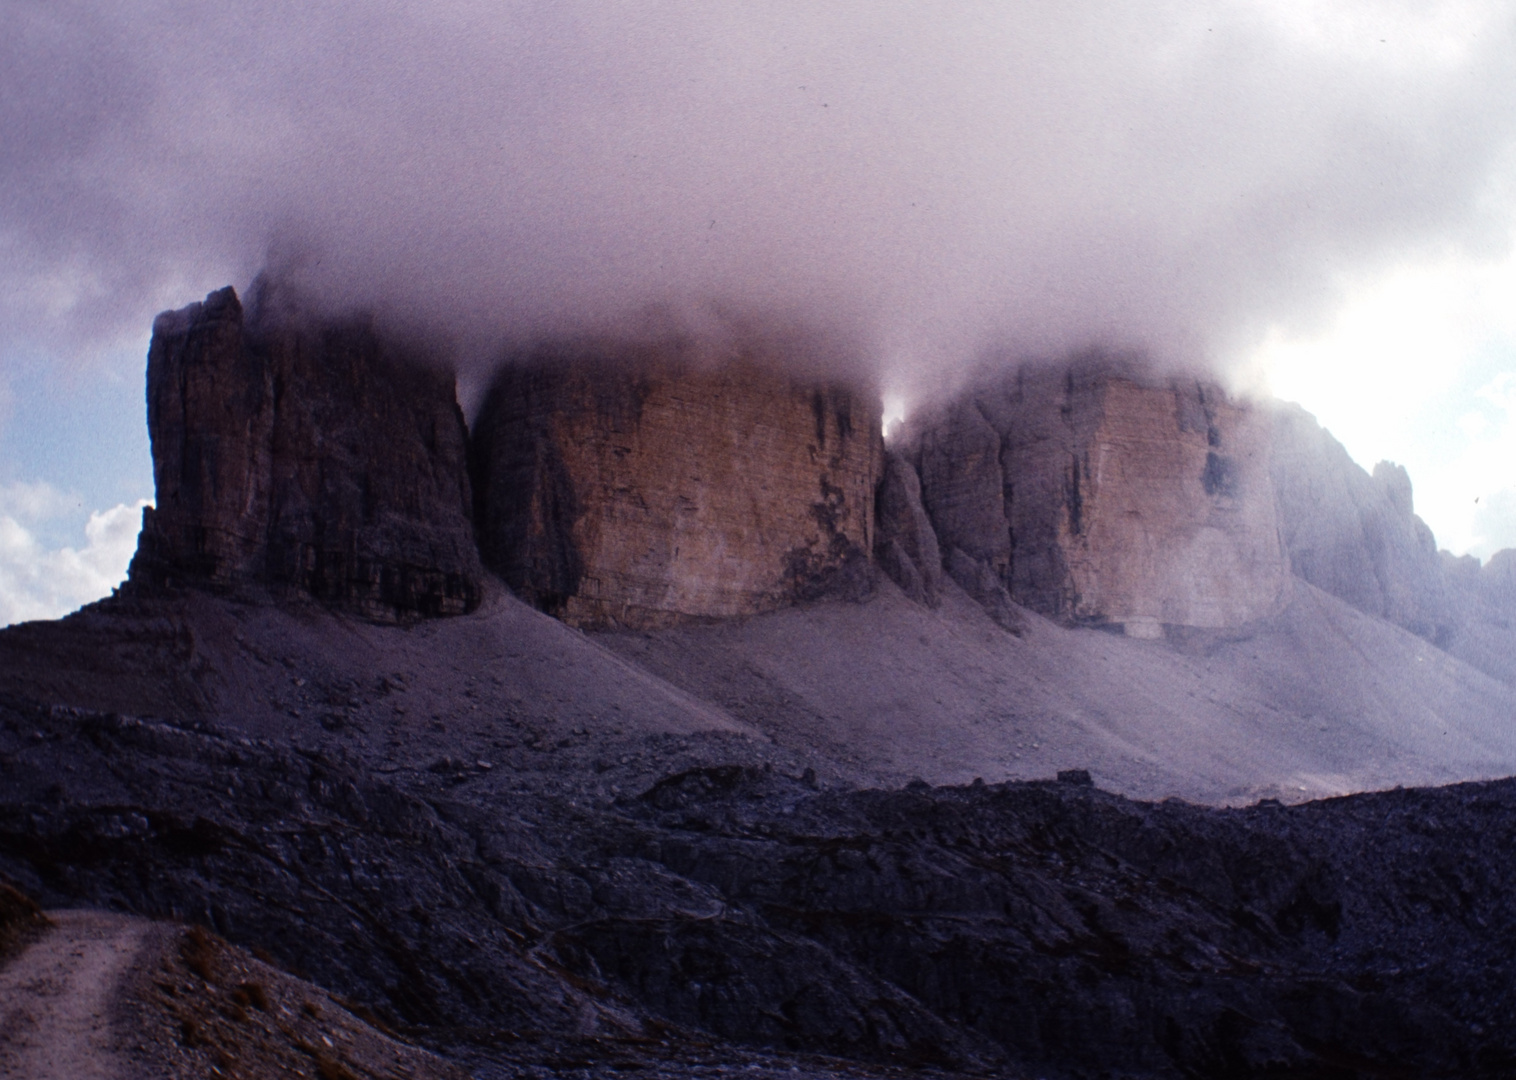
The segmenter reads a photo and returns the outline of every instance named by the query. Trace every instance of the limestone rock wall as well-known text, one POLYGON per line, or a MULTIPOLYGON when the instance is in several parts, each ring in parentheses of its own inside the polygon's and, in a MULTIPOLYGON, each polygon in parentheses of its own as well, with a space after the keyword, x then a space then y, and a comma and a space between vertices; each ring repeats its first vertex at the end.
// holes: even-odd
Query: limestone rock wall
POLYGON ((709 370, 684 362, 674 349, 616 347, 541 353, 529 361, 505 366, 494 381, 475 424, 473 458, 480 540, 484 559, 522 596, 575 625, 645 627, 691 618, 750 615, 829 593, 857 595, 869 587, 876 488, 882 457, 879 410, 871 394, 810 383, 746 362, 709 370))
POLYGON ((266 365, 245 348, 242 304, 230 286, 208 295, 204 302, 156 317, 149 351, 146 389, 148 426, 154 467, 155 507, 147 509, 130 573, 133 584, 174 580, 226 584, 260 576, 266 547, 272 484, 273 385, 266 365))
POLYGON ((1474 556, 1455 557, 1445 550, 1438 553, 1443 572, 1444 593, 1451 616, 1440 633, 1438 644, 1457 658, 1508 684, 1516 685, 1516 586, 1516 550, 1507 549, 1494 553, 1482 567, 1474 556))
POLYGON ((361 322, 319 326, 247 319, 234 290, 226 288, 189 307, 157 318, 148 360, 147 393, 157 504, 147 512, 129 578, 135 587, 175 584, 302 593, 376 620, 463 613, 479 603, 482 570, 473 536, 465 428, 451 374, 413 361, 361 322))
POLYGON ((875 557, 880 567, 913 600, 933 607, 937 606, 943 565, 937 537, 922 502, 920 481, 914 465, 899 452, 886 455, 878 490, 876 510, 875 557))
POLYGON ((1275 406, 1271 465, 1279 500, 1281 523, 1293 572, 1363 611, 1399 625, 1494 678, 1516 686, 1516 550, 1497 551, 1483 566, 1472 556, 1457 557, 1438 549, 1432 531, 1414 512, 1411 481, 1404 467, 1380 461, 1371 473, 1358 466, 1339 442, 1299 405, 1275 406))
POLYGON ((1386 619, 1436 643, 1447 643, 1458 618, 1431 530, 1414 512, 1410 479, 1403 467, 1382 461, 1371 475, 1351 460, 1344 447, 1309 414, 1296 405, 1279 405, 1274 408, 1271 465, 1279 502, 1281 526, 1293 573, 1368 613, 1386 619))
POLYGON ((1267 418, 1194 380, 1158 380, 1103 362, 1084 362, 1062 369, 1025 369, 965 396, 920 427, 915 437, 924 499, 950 568, 958 551, 956 579, 969 579, 974 564, 992 571, 1017 603, 1072 623, 1120 625, 1132 634, 1157 636, 1166 627, 1231 628, 1278 610, 1286 594, 1289 570, 1279 531, 1269 466, 1267 418))

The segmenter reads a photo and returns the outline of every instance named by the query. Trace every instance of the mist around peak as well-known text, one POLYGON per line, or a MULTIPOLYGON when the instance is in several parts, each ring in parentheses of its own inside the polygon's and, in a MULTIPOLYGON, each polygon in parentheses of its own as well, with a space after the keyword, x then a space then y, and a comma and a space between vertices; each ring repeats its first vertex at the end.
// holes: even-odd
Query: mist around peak
POLYGON ((7 6, 13 29, 0 49, 0 238, 6 253, 0 333, 76 357, 141 331, 144 313, 273 268, 330 311, 365 309, 447 339, 467 366, 524 340, 635 331, 654 313, 752 312, 845 341, 905 397, 933 393, 989 348, 1010 356, 1060 356, 1084 347, 1143 349, 1165 363, 1225 362, 1275 324, 1305 325, 1329 311, 1342 280, 1429 251, 1494 252, 1508 235, 1509 203, 1500 193, 1516 130, 1512 5, 1466 4, 1426 11, 1392 3, 1350 3, 1323 10, 1248 4, 958 6, 951 13, 910 4, 770 5, 721 12, 688 3, 405 6, 256 0, 226 8, 137 0, 110 5, 22 0, 7 6))

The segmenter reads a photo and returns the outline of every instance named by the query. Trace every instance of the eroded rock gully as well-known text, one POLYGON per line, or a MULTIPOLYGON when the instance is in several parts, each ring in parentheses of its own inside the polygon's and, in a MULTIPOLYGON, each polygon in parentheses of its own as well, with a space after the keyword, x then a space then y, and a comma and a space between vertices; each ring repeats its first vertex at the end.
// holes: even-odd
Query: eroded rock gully
POLYGON ((498 771, 372 773, 361 760, 150 721, 10 703, 0 719, 0 871, 50 905, 87 904, 198 921, 376 1009, 384 1020, 461 1054, 516 1061, 573 1043, 581 1055, 635 1055, 638 1041, 693 1046, 713 1038, 767 1052, 823 1052, 859 1062, 1036 1076, 1509 1076, 1516 1067, 1511 926, 1516 906, 1516 781, 1352 796, 1320 803, 1232 810, 1132 802, 1073 781, 874 791, 822 791, 759 760, 683 770, 619 801, 563 788, 502 787, 498 771))

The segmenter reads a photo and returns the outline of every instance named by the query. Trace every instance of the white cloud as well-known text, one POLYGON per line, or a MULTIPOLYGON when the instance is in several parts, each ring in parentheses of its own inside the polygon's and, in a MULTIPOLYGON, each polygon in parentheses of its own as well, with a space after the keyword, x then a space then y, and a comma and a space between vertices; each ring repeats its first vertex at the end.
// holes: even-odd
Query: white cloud
POLYGON ((1441 546, 1486 558, 1502 547, 1516 547, 1516 515, 1500 509, 1516 504, 1516 366, 1516 258, 1482 259, 1451 255, 1432 263, 1406 267, 1344 287, 1345 302, 1334 320, 1313 335, 1291 336, 1277 330, 1255 357, 1269 390, 1312 411, 1365 469, 1385 458, 1406 466, 1413 481, 1417 511, 1432 528, 1441 546))
POLYGON ((986 347, 1042 356, 1099 343, 1183 361, 1233 352, 1271 322, 1295 326, 1331 307, 1331 279, 1446 246, 1481 250, 1509 234, 1511 154, 1516 142, 1515 1, 1239 0, 926 5, 896 0, 718 5, 676 0, 535 4, 256 0, 231 5, 25 0, 0 48, 0 333, 72 359, 98 341, 140 335, 152 311, 270 267, 334 308, 361 307, 496 357, 499 341, 633 324, 648 311, 708 304, 853 332, 906 396, 930 396, 986 347))
POLYGON ((76 509, 76 500, 46 483, 21 483, 0 486, 0 625, 38 619, 58 618, 110 593, 123 580, 136 545, 145 500, 91 512, 83 527, 83 546, 50 546, 39 537, 37 527, 76 509))
POLYGON ((0 514, 33 524, 63 516, 75 508, 75 499, 45 481, 28 482, 20 481, 0 487, 0 514))

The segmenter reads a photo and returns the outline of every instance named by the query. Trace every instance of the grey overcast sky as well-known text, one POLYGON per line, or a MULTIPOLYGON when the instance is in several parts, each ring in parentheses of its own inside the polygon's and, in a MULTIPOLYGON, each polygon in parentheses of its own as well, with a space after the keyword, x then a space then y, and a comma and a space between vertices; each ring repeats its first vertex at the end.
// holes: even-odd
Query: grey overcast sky
POLYGON ((279 0, 0 0, 0 621, 64 611, 118 579, 151 483, 140 384, 151 316, 274 266, 321 305, 374 307, 395 321, 446 336, 466 370, 478 370, 508 340, 546 332, 639 325, 652 311, 711 326, 733 314, 811 325, 876 367, 894 409, 945 390, 968 361, 988 351, 1044 358, 1089 345, 1141 349, 1175 364, 1209 364, 1236 387, 1276 391, 1313 409, 1365 465, 1386 456, 1409 466, 1421 509, 1444 546, 1485 555, 1516 542, 1516 277, 1510 243, 1516 200, 1516 4, 1274 0, 1239 2, 748 3, 279 0))

